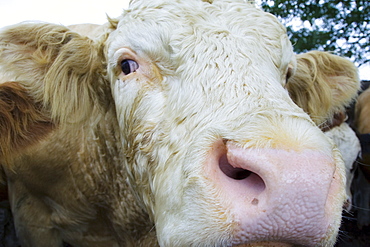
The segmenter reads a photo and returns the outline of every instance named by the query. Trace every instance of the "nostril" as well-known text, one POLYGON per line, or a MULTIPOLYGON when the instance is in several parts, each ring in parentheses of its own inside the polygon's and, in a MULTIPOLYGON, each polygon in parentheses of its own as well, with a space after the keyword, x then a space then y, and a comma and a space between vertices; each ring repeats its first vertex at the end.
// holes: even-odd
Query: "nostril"
POLYGON ((247 165, 241 165, 234 161, 229 161, 227 153, 220 155, 219 162, 219 167, 223 174, 232 179, 239 182, 239 186, 244 185, 242 186, 245 190, 244 192, 249 193, 251 197, 252 195, 257 196, 266 189, 266 185, 263 179, 256 173, 246 168, 247 169, 241 168, 244 166, 249 166, 247 165))
POLYGON ((251 171, 240 168, 235 168, 228 162, 227 155, 225 154, 221 156, 219 160, 219 166, 222 172, 227 176, 233 179, 238 180, 242 180, 250 176, 252 173, 251 171))

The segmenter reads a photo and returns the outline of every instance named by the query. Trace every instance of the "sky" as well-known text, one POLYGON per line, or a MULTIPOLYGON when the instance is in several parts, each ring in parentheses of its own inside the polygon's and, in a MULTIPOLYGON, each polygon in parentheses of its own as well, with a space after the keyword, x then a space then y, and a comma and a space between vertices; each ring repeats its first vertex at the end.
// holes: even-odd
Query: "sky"
POLYGON ((94 0, 89 1, 87 0, 64 0, 60 1, 42 0, 0 0, 0 27, 6 26, 27 20, 39 20, 59 24, 67 25, 83 23, 89 23, 102 24, 106 22, 106 14, 112 17, 117 17, 122 14, 123 10, 128 7, 129 0, 102 0, 98 1, 94 0))
MULTIPOLYGON (((125 8, 127 8, 130 0, 102 0, 98 1, 94 0, 64 0, 60 1, 42 0, 0 0, 0 28, 9 25, 28 20, 39 20, 58 24, 67 25, 83 23, 89 23, 102 24, 106 22, 106 15, 114 18, 120 16, 125 8)), ((360 79, 366 80, 370 80, 370 63, 367 64, 360 67, 360 79)))

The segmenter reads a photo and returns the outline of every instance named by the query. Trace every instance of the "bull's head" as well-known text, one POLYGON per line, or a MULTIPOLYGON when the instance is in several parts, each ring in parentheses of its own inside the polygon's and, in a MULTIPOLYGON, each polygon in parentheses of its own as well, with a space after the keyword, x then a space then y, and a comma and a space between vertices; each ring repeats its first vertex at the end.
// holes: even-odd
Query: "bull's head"
MULTIPOLYGON (((294 103, 289 94, 299 97, 292 86, 288 94, 286 82, 296 76, 297 61, 285 29, 274 16, 263 12, 245 1, 158 0, 142 1, 134 1, 119 19, 112 20, 109 32, 93 41, 65 31, 45 31, 45 36, 63 34, 63 42, 49 41, 58 52, 48 57, 53 65, 43 83, 47 86, 39 86, 30 94, 40 102, 46 102, 46 113, 61 126, 71 123, 69 116, 80 117, 73 123, 91 121, 89 126, 94 126, 95 122, 111 121, 120 132, 120 142, 114 145, 121 150, 119 162, 139 205, 149 216, 157 232, 160 246, 231 246, 243 244, 329 246, 334 244, 340 223, 342 206, 345 198, 344 185, 344 167, 339 153, 302 108, 294 103), (115 107, 115 117, 105 113, 105 109, 115 107), (61 107, 70 104, 69 108, 61 107)), ((320 121, 331 115, 328 111, 315 113, 320 121)), ((44 79, 42 72, 31 72, 44 79)), ((128 198, 120 198, 123 206, 128 198)), ((332 73, 323 79, 330 81, 332 73)), ((348 79, 337 84, 350 83, 348 79)), ((352 84, 357 88, 356 78, 352 84)), ((119 181, 127 181, 125 176, 119 181)), ((45 47, 38 52, 45 52, 45 47)))
POLYGON ((123 147, 127 154, 126 165, 131 172, 131 182, 155 223, 160 244, 164 246, 177 245, 229 245, 267 241, 306 245, 322 245, 333 242, 339 224, 343 198, 343 165, 337 153, 304 112, 293 103, 284 87, 289 76, 294 75, 296 61, 284 27, 271 15, 258 10, 254 6, 236 1, 170 1, 135 1, 118 22, 117 30, 111 33, 108 42, 108 67, 113 95, 117 110, 123 147))

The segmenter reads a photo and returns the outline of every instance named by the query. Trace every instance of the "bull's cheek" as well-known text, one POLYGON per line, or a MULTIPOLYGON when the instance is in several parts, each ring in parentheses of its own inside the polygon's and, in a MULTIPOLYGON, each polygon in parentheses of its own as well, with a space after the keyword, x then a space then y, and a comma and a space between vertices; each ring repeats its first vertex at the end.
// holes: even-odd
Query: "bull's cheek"
POLYGON ((195 244, 213 243, 213 245, 217 245, 230 242, 231 234, 230 233, 235 227, 233 226, 234 222, 224 202, 219 201, 219 191, 214 187, 212 188, 207 180, 203 175, 202 162, 197 154, 198 159, 194 157, 194 153, 190 154, 183 149, 177 153, 170 155, 165 165, 159 165, 155 171, 155 177, 153 190, 155 199, 155 219, 158 238, 161 246, 176 246, 176 242, 184 246, 184 243, 195 244), (185 161, 182 157, 188 157, 185 161), (190 163, 191 159, 194 162, 190 163))
POLYGON ((155 204, 154 200, 157 187, 157 182, 156 169, 162 164, 166 163, 170 154, 161 147, 163 137, 163 133, 160 128, 160 123, 163 119, 164 98, 161 92, 156 90, 148 92, 148 88, 139 89, 137 85, 129 84, 131 85, 121 86, 116 92, 115 99, 120 131, 121 140, 123 149, 122 152, 124 156, 126 169, 129 176, 129 184, 135 194, 137 199, 153 221, 154 215, 155 204))
POLYGON ((236 227, 235 222, 226 206, 227 203, 219 201, 219 192, 216 188, 210 189, 209 183, 201 176, 197 177, 192 177, 183 181, 187 185, 179 190, 173 189, 171 197, 163 198, 161 205, 160 197, 156 197, 156 228, 160 245, 163 246, 176 246, 176 243, 182 244, 186 243, 190 245, 193 244, 201 245, 206 243, 212 246, 228 246, 231 241, 232 234, 231 233, 236 227))

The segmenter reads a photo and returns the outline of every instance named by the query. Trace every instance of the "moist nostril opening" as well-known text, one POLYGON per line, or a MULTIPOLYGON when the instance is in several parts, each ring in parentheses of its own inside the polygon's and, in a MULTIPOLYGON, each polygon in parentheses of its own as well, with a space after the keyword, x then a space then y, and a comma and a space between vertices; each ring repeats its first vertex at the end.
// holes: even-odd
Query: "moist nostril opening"
POLYGON ((238 180, 242 180, 250 176, 254 172, 240 168, 235 168, 231 165, 228 162, 226 154, 224 155, 222 155, 219 160, 219 166, 222 172, 227 176, 233 179, 238 180))
POLYGON ((266 190, 266 184, 263 178, 258 174, 253 171, 254 165, 247 159, 242 157, 236 158, 235 154, 226 152, 229 150, 221 150, 221 152, 218 160, 219 166, 218 174, 222 176, 224 175, 228 178, 227 181, 230 186, 236 186, 232 188, 239 190, 242 190, 242 194, 248 197, 251 201, 252 205, 258 205, 259 201, 258 196, 266 190), (230 161, 229 159, 229 155, 230 153, 230 161))

